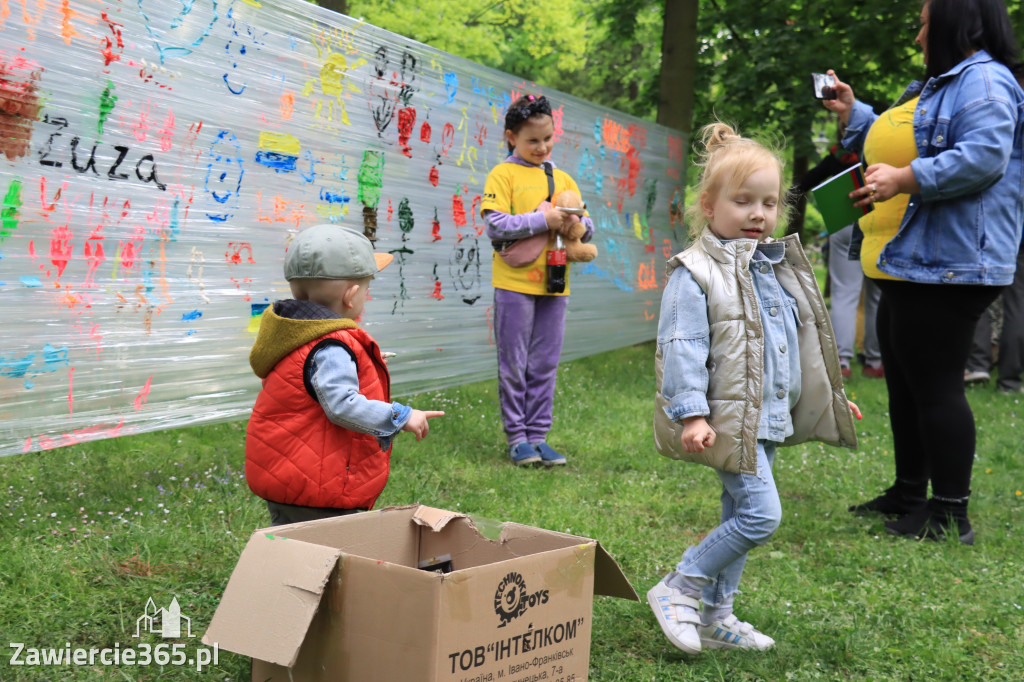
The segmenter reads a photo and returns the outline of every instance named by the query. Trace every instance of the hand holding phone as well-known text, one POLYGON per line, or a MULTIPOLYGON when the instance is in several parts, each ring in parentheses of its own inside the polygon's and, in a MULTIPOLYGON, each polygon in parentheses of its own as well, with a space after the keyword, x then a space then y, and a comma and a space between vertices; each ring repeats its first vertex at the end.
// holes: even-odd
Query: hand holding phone
POLYGON ((814 89, 814 94, 816 98, 824 100, 836 100, 836 92, 834 87, 836 83, 835 77, 831 75, 822 73, 812 73, 814 89))

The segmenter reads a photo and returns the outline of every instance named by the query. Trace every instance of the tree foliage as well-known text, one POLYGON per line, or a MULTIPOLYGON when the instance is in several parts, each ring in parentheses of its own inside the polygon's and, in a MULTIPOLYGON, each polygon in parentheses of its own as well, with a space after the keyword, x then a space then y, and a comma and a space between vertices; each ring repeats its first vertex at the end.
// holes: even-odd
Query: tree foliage
POLYGON ((526 0, 485 0, 475 3, 462 0, 431 0, 427 2, 409 2, 405 0, 348 0, 349 13, 373 24, 447 52, 517 75, 527 80, 558 87, 565 74, 574 74, 584 69, 589 42, 598 24, 587 10, 588 4, 583 0, 562 0, 557 3, 537 3, 526 0))
POLYGON ((838 3, 821 0, 798 2, 765 3, 748 0, 706 0, 701 5, 697 121, 709 121, 716 117, 736 123, 748 133, 758 132, 781 140, 798 155, 814 155, 813 130, 822 128, 829 115, 812 93, 810 74, 833 68, 843 80, 853 85, 857 97, 873 104, 889 103, 901 90, 904 84, 921 71, 920 54, 913 42, 918 27, 913 5, 883 0, 838 3))

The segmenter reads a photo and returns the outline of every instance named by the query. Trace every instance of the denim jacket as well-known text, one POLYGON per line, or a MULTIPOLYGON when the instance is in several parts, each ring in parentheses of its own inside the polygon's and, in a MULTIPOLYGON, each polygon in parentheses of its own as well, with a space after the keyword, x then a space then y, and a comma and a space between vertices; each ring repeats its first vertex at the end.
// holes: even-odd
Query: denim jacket
MULTIPOLYGON (((1006 285, 1013 280, 1024 215, 1024 92, 1010 71, 984 51, 979 51, 939 77, 911 83, 899 102, 919 94, 913 125, 918 157, 910 164, 921 192, 911 196, 897 235, 882 249, 877 266, 885 273, 913 282, 1006 285)), ((860 150, 870 126, 878 118, 867 104, 855 102, 842 144, 848 148, 860 150)))

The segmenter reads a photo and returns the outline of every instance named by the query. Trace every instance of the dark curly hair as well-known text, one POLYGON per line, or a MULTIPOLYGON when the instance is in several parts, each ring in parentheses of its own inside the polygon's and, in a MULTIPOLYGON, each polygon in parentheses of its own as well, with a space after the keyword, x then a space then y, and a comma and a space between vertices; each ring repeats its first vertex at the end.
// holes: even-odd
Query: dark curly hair
MULTIPOLYGON (((537 116, 552 116, 551 106, 544 96, 524 95, 515 100, 506 111, 504 130, 517 134, 528 119, 537 116)), ((514 150, 513 144, 508 143, 508 149, 510 153, 514 150)))

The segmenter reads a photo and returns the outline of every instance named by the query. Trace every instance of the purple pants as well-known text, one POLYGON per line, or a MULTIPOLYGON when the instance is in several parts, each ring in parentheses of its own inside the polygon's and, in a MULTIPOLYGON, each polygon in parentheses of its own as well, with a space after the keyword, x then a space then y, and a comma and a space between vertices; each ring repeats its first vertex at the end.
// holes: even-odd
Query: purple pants
POLYGON ((494 323, 498 360, 498 396, 507 442, 510 446, 521 441, 536 442, 544 441, 551 427, 556 374, 562 348, 568 297, 526 294, 500 289, 494 289, 494 323))

